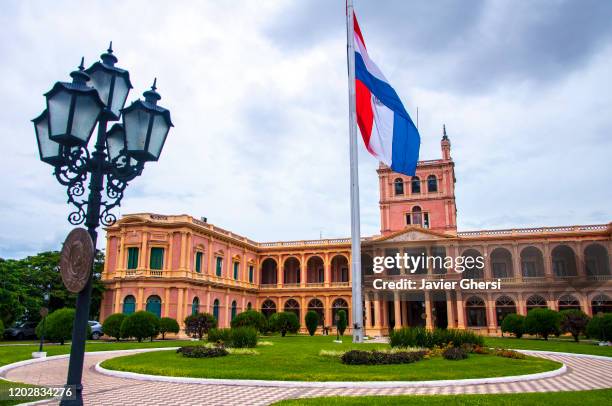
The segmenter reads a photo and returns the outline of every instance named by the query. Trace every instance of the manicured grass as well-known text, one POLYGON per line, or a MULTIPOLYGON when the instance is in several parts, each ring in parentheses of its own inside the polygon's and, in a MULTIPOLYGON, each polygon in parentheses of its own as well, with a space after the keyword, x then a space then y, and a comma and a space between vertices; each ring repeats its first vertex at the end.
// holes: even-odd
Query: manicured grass
POLYGON ((289 336, 265 338, 265 340, 273 342, 273 346, 258 346, 259 355, 230 355, 225 357, 201 359, 186 358, 172 351, 164 351, 120 357, 107 360, 102 364, 105 368, 133 372, 159 375, 215 378, 278 380, 333 381, 437 380, 442 379, 456 379, 518 375, 535 373, 557 369, 561 364, 547 360, 530 357, 524 360, 504 358, 496 356, 471 354, 467 360, 450 361, 439 358, 428 359, 411 364, 367 366, 363 365, 343 365, 338 357, 324 357, 319 355, 320 350, 333 350, 389 348, 387 344, 352 344, 347 336, 344 344, 335 344, 332 337, 289 336))
POLYGON ((513 406, 517 405, 526 406, 548 406, 552 405, 559 406, 600 406, 612 404, 612 389, 586 391, 538 393, 479 395, 458 395, 454 396, 446 395, 420 396, 375 396, 353 397, 325 397, 282 401, 274 404, 276 406, 342 406, 346 405, 359 406, 402 405, 452 406, 456 405, 499 406, 513 406))
POLYGON ((490 337, 485 337, 485 344, 490 347, 515 349, 536 350, 577 353, 606 356, 612 357, 612 347, 606 346, 599 346, 595 343, 591 341, 580 342, 576 343, 567 339, 561 339, 551 338, 547 341, 542 339, 530 338, 522 338, 518 339, 514 338, 490 337))
MULTIPOLYGON (((188 340, 180 341, 169 341, 164 341, 144 342, 140 343, 131 341, 125 342, 116 342, 88 341, 86 345, 86 351, 100 351, 121 350, 141 348, 147 348, 170 347, 186 345, 193 342, 188 340)), ((38 350, 38 345, 13 345, 9 346, 0 346, 0 366, 24 360, 31 359, 31 353, 38 350)), ((47 356, 66 354, 70 353, 70 344, 64 345, 45 345, 44 349, 47 353, 47 356)))

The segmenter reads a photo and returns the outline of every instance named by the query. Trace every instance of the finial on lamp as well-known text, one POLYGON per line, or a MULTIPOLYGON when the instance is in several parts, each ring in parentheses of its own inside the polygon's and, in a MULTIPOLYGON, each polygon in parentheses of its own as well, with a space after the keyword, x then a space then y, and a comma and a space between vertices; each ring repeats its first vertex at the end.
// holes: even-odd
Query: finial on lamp
POLYGON ((111 40, 108 48, 106 52, 100 56, 100 60, 101 59, 103 64, 113 67, 118 61, 117 57, 113 54, 112 44, 111 40))
POLYGON ((77 70, 72 71, 70 74, 71 78, 72 77, 74 85, 75 84, 80 84, 85 85, 88 80, 89 80, 89 76, 84 70, 84 57, 82 57, 79 65, 77 70))
POLYGON ((144 92, 143 95, 145 98, 145 102, 147 102, 156 105, 157 101, 161 99, 161 97, 156 91, 157 87, 156 86, 156 78, 154 78, 154 81, 151 87, 151 89, 144 92))

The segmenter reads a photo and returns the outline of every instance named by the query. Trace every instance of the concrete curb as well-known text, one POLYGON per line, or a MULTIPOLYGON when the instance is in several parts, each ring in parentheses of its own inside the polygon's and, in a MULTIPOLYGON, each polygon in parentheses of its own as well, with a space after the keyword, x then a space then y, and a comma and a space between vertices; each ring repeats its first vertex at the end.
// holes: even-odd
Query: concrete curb
MULTIPOLYGON (((146 381, 152 381, 197 384, 236 386, 283 387, 290 388, 358 388, 362 389, 381 388, 431 387, 450 386, 448 385, 461 386, 479 384, 493 384, 535 380, 553 377, 563 374, 568 370, 565 364, 556 370, 533 374, 512 376, 485 378, 478 378, 451 380, 409 381, 338 381, 320 382, 298 381, 258 380, 234 379, 222 379, 178 377, 144 374, 106 369, 101 366, 102 361, 95 365, 95 371, 101 374, 115 377, 146 381)), ((576 355, 565 353, 555 353, 563 355, 576 355)), ((533 351, 533 355, 537 355, 537 351, 533 351)))

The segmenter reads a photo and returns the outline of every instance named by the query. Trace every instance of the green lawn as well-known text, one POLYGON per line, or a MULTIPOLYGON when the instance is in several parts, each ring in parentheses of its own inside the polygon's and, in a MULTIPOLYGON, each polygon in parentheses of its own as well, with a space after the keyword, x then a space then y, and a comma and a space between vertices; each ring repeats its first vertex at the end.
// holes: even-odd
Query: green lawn
POLYGON ((600 346, 591 341, 580 342, 576 343, 572 340, 564 339, 551 338, 547 341, 542 339, 530 338, 523 338, 519 339, 513 338, 489 337, 485 337, 485 345, 492 347, 532 350, 554 351, 558 352, 579 353, 612 357, 612 347, 600 346))
POLYGON ((353 397, 326 397, 283 401, 273 404, 277 406, 342 406, 346 405, 359 406, 403 405, 444 406, 465 406, 469 405, 482 406, 513 406, 517 405, 526 406, 548 406, 552 405, 559 406, 600 406, 612 404, 612 389, 569 392, 536 393, 514 394, 478 395, 458 395, 454 396, 446 395, 422 396, 375 396, 353 397))
POLYGON ((343 344, 332 343, 333 337, 287 336, 266 338, 264 340, 274 342, 273 346, 258 346, 259 355, 231 355, 224 357, 205 359, 186 358, 172 351, 164 351, 113 358, 102 363, 105 368, 149 374, 175 376, 215 378, 281 380, 330 381, 436 380, 441 379, 456 379, 531 374, 560 368, 560 364, 547 360, 531 357, 525 360, 510 359, 491 355, 481 355, 471 354, 467 360, 449 361, 439 358, 428 359, 411 364, 367 366, 343 365, 338 357, 324 357, 319 355, 320 350, 335 350, 357 348, 363 349, 388 348, 387 344, 371 344, 355 345, 350 342, 350 337, 346 337, 343 344))

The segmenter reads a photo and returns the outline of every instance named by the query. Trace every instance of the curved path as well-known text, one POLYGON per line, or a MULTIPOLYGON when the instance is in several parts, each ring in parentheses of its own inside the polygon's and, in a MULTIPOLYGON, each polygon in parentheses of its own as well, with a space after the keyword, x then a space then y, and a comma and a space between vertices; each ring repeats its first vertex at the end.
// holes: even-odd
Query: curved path
MULTIPOLYGON (((530 354, 564 363, 568 369, 563 373, 552 377, 513 382, 419 387, 371 388, 344 388, 268 386, 163 382, 159 381, 147 381, 103 375, 95 370, 95 365, 101 361, 121 355, 127 355, 138 351, 111 351, 107 352, 88 353, 85 358, 85 367, 83 378, 85 404, 122 405, 145 404, 150 405, 195 405, 199 404, 214 405, 266 405, 282 399, 302 397, 420 394, 424 395, 445 394, 478 394, 583 390, 612 388, 612 358, 588 356, 578 354, 552 353, 537 351, 522 351, 530 354)), ((66 375, 68 361, 67 357, 53 357, 43 362, 18 363, 1 368, 0 376, 9 380, 41 385, 62 385, 66 375)))

